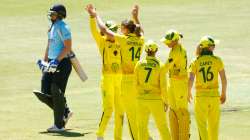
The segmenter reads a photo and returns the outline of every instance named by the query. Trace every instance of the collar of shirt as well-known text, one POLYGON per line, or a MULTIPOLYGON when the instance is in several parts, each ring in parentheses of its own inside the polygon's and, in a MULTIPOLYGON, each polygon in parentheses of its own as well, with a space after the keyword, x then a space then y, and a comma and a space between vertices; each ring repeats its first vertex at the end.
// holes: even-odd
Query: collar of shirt
POLYGON ((156 57, 152 56, 146 56, 147 61, 149 59, 154 59, 155 61, 156 57))
POLYGON ((182 46, 179 44, 176 45, 176 46, 172 48, 173 51, 178 49, 182 46))
POLYGON ((62 20, 58 20, 54 22, 54 25, 58 25, 63 22, 62 20))
POLYGON ((129 37, 135 37, 137 35, 133 33, 130 33, 126 35, 129 37))

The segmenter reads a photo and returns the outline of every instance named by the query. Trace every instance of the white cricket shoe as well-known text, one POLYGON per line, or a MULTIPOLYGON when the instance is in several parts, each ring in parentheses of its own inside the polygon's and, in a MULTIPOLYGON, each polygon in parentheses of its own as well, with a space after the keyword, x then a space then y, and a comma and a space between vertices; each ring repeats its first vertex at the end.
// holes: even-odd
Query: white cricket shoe
POLYGON ((59 127, 58 129, 56 125, 54 125, 46 130, 49 132, 61 132, 65 131, 65 128, 63 127, 59 129, 59 127))
POLYGON ((102 137, 97 137, 97 140, 104 140, 104 138, 102 137))

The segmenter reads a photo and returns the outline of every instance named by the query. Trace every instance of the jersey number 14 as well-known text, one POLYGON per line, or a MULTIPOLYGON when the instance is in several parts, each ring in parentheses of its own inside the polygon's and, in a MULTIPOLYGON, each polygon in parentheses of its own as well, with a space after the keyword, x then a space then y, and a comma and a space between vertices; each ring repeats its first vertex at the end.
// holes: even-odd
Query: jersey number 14
POLYGON ((132 47, 128 50, 131 51, 132 55, 132 60, 133 62, 135 58, 139 60, 140 58, 141 53, 140 55, 141 47, 139 47, 136 51, 135 47, 132 47))

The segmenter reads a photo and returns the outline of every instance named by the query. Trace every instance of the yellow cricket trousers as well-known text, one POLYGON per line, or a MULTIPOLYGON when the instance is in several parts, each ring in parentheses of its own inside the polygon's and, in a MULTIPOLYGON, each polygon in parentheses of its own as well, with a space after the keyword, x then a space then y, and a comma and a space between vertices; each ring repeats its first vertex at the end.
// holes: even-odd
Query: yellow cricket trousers
POLYGON ((187 78, 179 79, 172 79, 170 78, 169 80, 167 96, 168 103, 171 110, 168 111, 168 115, 170 126, 170 130, 171 136, 173 140, 185 140, 189 139, 190 120, 190 116, 188 110, 188 102, 187 98, 188 94, 188 83, 187 78))
POLYGON ((195 99, 194 104, 195 102, 195 114, 196 122, 198 127, 199 135, 201 140, 218 140, 218 136, 220 115, 220 98, 218 97, 200 96, 196 96, 195 99))
POLYGON ((123 105, 123 108, 126 114, 128 122, 129 128, 129 129, 131 136, 132 140, 138 140, 138 129, 136 119, 136 91, 135 78, 134 74, 124 74, 123 76, 122 74, 121 91, 121 97, 123 105))
POLYGON ((162 140, 171 140, 170 134, 168 128, 164 106, 163 102, 159 96, 159 99, 152 99, 154 100, 146 99, 142 99, 138 98, 137 101, 137 107, 138 131, 139 135, 138 136, 138 140, 148 140, 149 136, 148 135, 148 127, 149 117, 151 113, 155 121, 157 127, 160 133, 161 139, 162 140))
POLYGON ((122 139, 122 135, 123 115, 123 110, 122 108, 120 96, 121 96, 121 74, 104 74, 102 77, 101 83, 102 97, 102 105, 103 111, 101 119, 99 124, 99 128, 96 133, 98 137, 103 137, 109 121, 112 115, 113 109, 115 113, 115 120, 114 135, 114 139, 116 140, 120 140, 122 139))
POLYGON ((186 79, 180 80, 173 79, 169 79, 169 83, 167 87, 167 93, 168 103, 171 108, 171 109, 175 110, 181 108, 187 109, 188 107, 188 102, 187 98, 188 94, 188 84, 186 79))

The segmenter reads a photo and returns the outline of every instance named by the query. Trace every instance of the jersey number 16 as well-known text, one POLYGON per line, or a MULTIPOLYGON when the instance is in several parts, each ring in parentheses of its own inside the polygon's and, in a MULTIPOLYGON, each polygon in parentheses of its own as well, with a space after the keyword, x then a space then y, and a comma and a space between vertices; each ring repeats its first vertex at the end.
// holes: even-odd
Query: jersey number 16
POLYGON ((214 77, 214 74, 209 70, 211 70, 211 66, 210 65, 206 71, 206 68, 204 67, 200 68, 199 72, 201 72, 203 76, 204 83, 206 83, 208 81, 212 81, 214 77))

